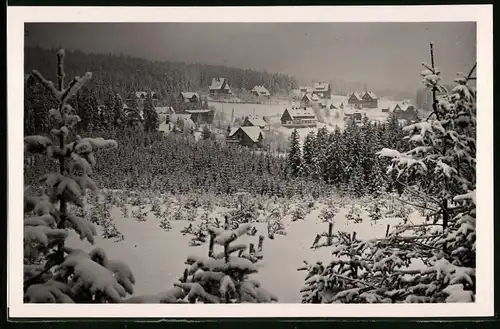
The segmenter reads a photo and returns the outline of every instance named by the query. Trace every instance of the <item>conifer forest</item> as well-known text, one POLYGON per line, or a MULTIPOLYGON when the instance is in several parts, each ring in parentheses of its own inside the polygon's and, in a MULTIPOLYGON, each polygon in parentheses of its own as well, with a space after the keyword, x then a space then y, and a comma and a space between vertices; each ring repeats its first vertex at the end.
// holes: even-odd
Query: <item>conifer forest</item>
MULTIPOLYGON (((441 45, 427 43, 426 56, 414 64, 417 73, 412 79, 421 83, 421 90, 415 90, 418 106, 427 110, 411 120, 402 120, 392 109, 384 120, 371 120, 368 114, 336 126, 322 124, 313 129, 280 127, 279 116, 268 115, 262 121, 265 129, 243 124, 253 120, 252 113, 235 118, 226 108, 238 108, 213 98, 209 86, 221 76, 228 80, 234 97, 259 85, 270 91, 270 99, 289 100, 300 83, 292 75, 212 65, 154 61, 123 55, 85 53, 81 51, 25 47, 24 116, 24 303, 421 303, 475 302, 476 290, 476 63, 470 63, 469 71, 457 74, 453 81, 444 81, 438 63, 448 60, 433 52, 441 45), (213 122, 204 123, 203 113, 215 112, 213 122), (143 90, 146 96, 134 97, 143 90)), ((331 118, 344 114, 343 110, 332 110, 331 118)), ((279 105, 282 112, 291 105, 279 105)))

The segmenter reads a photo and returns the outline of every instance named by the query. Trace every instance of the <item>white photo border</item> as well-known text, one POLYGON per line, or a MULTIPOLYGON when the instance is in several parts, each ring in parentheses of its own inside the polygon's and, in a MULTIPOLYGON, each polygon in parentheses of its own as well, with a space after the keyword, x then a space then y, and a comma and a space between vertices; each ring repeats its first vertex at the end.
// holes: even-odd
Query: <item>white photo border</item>
POLYGON ((492 5, 438 5, 434 6, 360 6, 338 7, 129 7, 7 7, 8 158, 8 265, 8 313, 10 318, 56 318, 60 319, 77 317, 108 318, 225 318, 248 317, 256 318, 281 317, 299 318, 308 317, 386 317, 409 318, 434 317, 476 317, 493 316, 494 311, 493 298, 493 137, 493 24, 492 5), (466 304, 328 304, 324 305, 286 304, 257 304, 207 305, 147 304, 143 305, 127 304, 23 304, 23 268, 22 255, 23 228, 21 219, 23 206, 23 117, 24 23, 37 22, 237 22, 453 22, 458 21, 476 22, 477 32, 477 56, 478 124, 480 128, 477 133, 477 200, 481 200, 477 212, 477 281, 476 302, 466 304))

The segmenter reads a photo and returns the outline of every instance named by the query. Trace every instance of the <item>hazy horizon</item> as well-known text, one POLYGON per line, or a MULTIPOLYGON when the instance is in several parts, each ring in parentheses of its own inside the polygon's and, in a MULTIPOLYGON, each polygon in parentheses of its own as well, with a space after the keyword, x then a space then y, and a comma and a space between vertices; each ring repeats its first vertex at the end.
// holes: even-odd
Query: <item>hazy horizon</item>
POLYGON ((25 45, 46 48, 61 47, 85 52, 123 54, 151 60, 208 64, 284 73, 295 77, 301 82, 317 80, 365 83, 372 88, 412 91, 420 87, 421 62, 430 62, 429 43, 434 41, 436 66, 440 68, 444 83, 451 83, 457 72, 469 70, 476 61, 476 22, 444 22, 440 23, 30 23, 25 25, 29 33, 25 40, 25 45))

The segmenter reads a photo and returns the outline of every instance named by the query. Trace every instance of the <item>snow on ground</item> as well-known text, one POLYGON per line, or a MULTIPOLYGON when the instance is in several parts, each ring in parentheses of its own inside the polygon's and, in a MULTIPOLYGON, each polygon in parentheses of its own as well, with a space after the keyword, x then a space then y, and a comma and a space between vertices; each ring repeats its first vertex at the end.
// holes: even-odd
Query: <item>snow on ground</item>
MULTIPOLYGON (((159 220, 150 212, 146 221, 140 222, 131 218, 124 218, 119 208, 115 207, 110 211, 116 226, 126 239, 118 243, 98 237, 94 246, 90 246, 87 242, 81 242, 73 231, 67 241, 67 245, 89 251, 95 247, 103 247, 109 258, 123 260, 130 266, 136 278, 135 295, 155 294, 168 289, 180 278, 185 268, 185 260, 189 255, 208 256, 208 242, 199 247, 189 247, 190 235, 183 235, 179 232, 191 222, 186 220, 170 221, 172 227, 170 231, 165 231, 159 227, 159 220)), ((286 235, 276 235, 274 240, 268 239, 264 223, 255 223, 259 233, 254 236, 243 236, 237 241, 246 244, 252 242, 257 246, 259 234, 266 235, 263 249, 264 259, 259 262, 260 270, 255 276, 262 285, 277 295, 282 303, 300 303, 301 297, 300 290, 303 286, 305 272, 296 270, 304 265, 303 260, 310 262, 328 261, 330 253, 329 248, 310 249, 316 234, 326 231, 329 224, 319 222, 319 215, 324 205, 319 205, 308 214, 304 220, 292 222, 289 214, 281 220, 286 227, 286 235)), ((363 222, 358 224, 346 220, 347 208, 341 208, 335 220, 334 231, 357 232, 358 237, 364 239, 384 237, 387 225, 397 225, 402 221, 397 218, 380 220, 376 224, 367 218, 368 212, 362 211, 363 222)), ((223 212, 224 208, 216 207, 209 217, 214 217, 223 212)), ((414 214, 409 219, 414 222, 418 220, 418 216, 414 214)), ((195 221, 193 227, 197 226, 195 221)))
MULTIPOLYGON (((215 107, 216 112, 224 112, 226 121, 230 119, 234 109, 234 118, 249 116, 255 115, 261 117, 265 116, 269 118, 270 125, 272 130, 282 133, 288 138, 294 129, 285 128, 281 126, 280 118, 286 107, 291 107, 293 102, 282 100, 276 102, 278 103, 268 104, 223 103, 209 102, 209 105, 215 107)), ((297 129, 301 140, 303 141, 306 135, 311 131, 315 132, 322 127, 326 127, 328 131, 333 132, 337 126, 342 130, 345 126, 345 122, 344 118, 346 113, 360 112, 362 116, 366 115, 369 120, 376 122, 382 122, 386 120, 390 112, 382 112, 382 108, 389 108, 391 111, 398 102, 384 99, 380 99, 378 108, 370 109, 361 109, 347 108, 335 110, 328 110, 324 109, 321 111, 330 111, 328 115, 323 115, 325 122, 320 124, 315 128, 301 128, 297 129), (340 115, 336 118, 336 112, 340 115)), ((346 103, 348 97, 339 95, 332 95, 331 100, 333 104, 338 105, 343 102, 346 103)))
POLYGON ((223 112, 228 120, 230 119, 234 108, 234 118, 243 117, 252 115, 261 116, 273 116, 277 115, 281 116, 288 103, 284 101, 281 101, 277 104, 260 104, 238 103, 226 103, 208 102, 209 106, 215 107, 215 112, 223 112))

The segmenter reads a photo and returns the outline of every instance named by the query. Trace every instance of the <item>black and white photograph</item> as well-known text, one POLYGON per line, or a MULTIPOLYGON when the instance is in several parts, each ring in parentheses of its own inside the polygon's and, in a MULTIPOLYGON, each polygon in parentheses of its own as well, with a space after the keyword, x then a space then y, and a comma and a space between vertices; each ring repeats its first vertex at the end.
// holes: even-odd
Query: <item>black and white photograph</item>
POLYGON ((306 304, 323 304, 306 309, 317 316, 482 316, 493 315, 492 86, 491 6, 442 6, 426 9, 358 7, 317 9, 318 21, 312 13, 314 8, 284 11, 269 8, 264 21, 252 21, 242 8, 203 9, 197 9, 198 22, 189 13, 167 8, 67 9, 69 15, 59 22, 57 9, 18 10, 10 16, 8 80, 9 100, 9 292, 12 314, 41 317, 58 315, 64 304, 72 304, 69 314, 84 316, 108 310, 104 304, 119 304, 123 311, 113 307, 112 316, 138 316, 141 309, 157 316, 231 316, 231 309, 187 304, 240 304, 237 315, 265 312, 270 316, 308 316, 299 309, 306 304), (170 304, 163 309, 143 304, 170 304), (396 313, 393 304, 407 305, 396 313))

